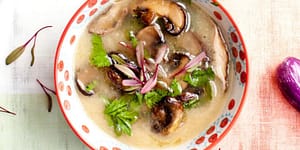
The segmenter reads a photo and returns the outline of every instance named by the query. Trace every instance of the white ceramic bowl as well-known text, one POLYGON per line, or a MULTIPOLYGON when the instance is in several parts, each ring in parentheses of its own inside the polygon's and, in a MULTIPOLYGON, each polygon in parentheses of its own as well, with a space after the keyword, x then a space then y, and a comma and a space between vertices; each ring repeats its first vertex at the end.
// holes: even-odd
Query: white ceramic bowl
MULTIPOLYGON (((80 36, 90 21, 98 14, 110 5, 113 0, 87 0, 77 11, 70 20, 61 36, 56 52, 54 72, 56 92, 57 92, 57 98, 63 115, 74 132, 89 148, 102 150, 111 149, 116 150, 120 149, 125 150, 137 149, 121 143, 117 140, 108 135, 98 127, 93 122, 85 113, 75 89, 76 89, 74 82, 75 75, 74 74, 74 57, 77 43, 80 36)), ((211 17, 219 26, 223 35, 229 50, 229 56, 234 70, 233 87, 232 93, 230 93, 230 98, 226 100, 226 105, 220 116, 210 125, 206 129, 199 133, 197 137, 191 139, 189 143, 170 148, 168 149, 188 149, 193 150, 208 149, 210 148, 223 138, 237 118, 241 110, 246 92, 247 88, 248 66, 247 56, 245 46, 241 35, 235 23, 226 10, 217 2, 213 0, 195 0, 211 17)))

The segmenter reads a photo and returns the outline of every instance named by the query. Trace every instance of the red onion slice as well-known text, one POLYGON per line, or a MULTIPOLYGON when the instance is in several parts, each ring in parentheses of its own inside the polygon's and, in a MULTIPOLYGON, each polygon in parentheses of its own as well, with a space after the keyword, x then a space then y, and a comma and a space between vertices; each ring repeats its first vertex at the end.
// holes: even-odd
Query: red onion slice
POLYGON ((120 45, 130 50, 134 50, 134 49, 130 43, 127 43, 122 41, 118 43, 120 44, 120 45))
POLYGON ((156 65, 156 67, 155 71, 153 75, 146 83, 142 88, 141 90, 141 94, 144 94, 148 92, 154 87, 155 87, 156 83, 157 83, 158 69, 158 65, 156 65))
POLYGON ((167 44, 164 44, 162 45, 158 48, 157 53, 155 57, 155 63, 157 64, 161 63, 161 62, 165 57, 166 54, 168 50, 168 48, 167 44))
POLYGON ((300 113, 300 60, 296 58, 292 57, 288 57, 281 63, 277 69, 277 79, 279 87, 282 93, 286 98, 291 105, 293 105, 300 113))
POLYGON ((125 86, 141 86, 142 85, 141 82, 138 81, 133 79, 124 79, 126 80, 122 80, 122 85, 125 86))
POLYGON ((144 42, 139 42, 136 48, 136 56, 139 67, 140 66, 141 68, 144 61, 144 42))
POLYGON ((186 72, 188 69, 192 68, 200 63, 203 59, 204 58, 206 57, 206 53, 204 51, 202 52, 191 60, 180 70, 176 73, 171 76, 172 77, 174 77, 181 74, 186 72))

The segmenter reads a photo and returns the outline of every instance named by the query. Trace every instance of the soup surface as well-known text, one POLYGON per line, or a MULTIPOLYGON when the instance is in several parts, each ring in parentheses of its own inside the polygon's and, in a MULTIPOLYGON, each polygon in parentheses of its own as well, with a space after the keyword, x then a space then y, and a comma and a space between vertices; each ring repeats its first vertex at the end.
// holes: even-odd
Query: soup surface
MULTIPOLYGON (((175 130, 160 130, 153 131, 153 110, 156 105, 149 109, 146 104, 142 104, 139 108, 140 111, 137 120, 132 124, 130 136, 125 134, 118 136, 115 134, 114 129, 107 121, 107 116, 104 112, 109 101, 117 98, 121 96, 125 93, 122 88, 113 84, 111 79, 107 72, 112 67, 96 67, 90 63, 90 59, 93 47, 92 39, 96 32, 101 38, 103 46, 108 54, 122 54, 137 64, 136 52, 120 43, 130 41, 127 34, 131 31, 138 37, 140 31, 149 26, 153 26, 153 21, 149 25, 141 20, 142 16, 136 17, 138 9, 145 7, 149 10, 157 11, 156 8, 149 7, 140 0, 124 0, 122 1, 117 1, 105 12, 96 17, 86 29, 82 35, 79 41, 75 58, 76 82, 79 77, 85 87, 87 83, 93 83, 92 93, 87 93, 83 94, 79 86, 77 92, 88 116, 103 130, 123 143, 145 149, 157 149, 181 144, 190 140, 195 137, 215 120, 222 111, 231 89, 229 85, 232 77, 231 64, 228 63, 228 57, 226 49, 221 36, 215 24, 207 14, 196 4, 186 4, 183 6, 171 1, 156 0, 161 2, 161 9, 165 9, 165 5, 177 7, 183 9, 189 14, 190 20, 188 27, 183 31, 174 34, 166 32, 167 28, 162 26, 164 20, 157 19, 157 25, 162 30, 164 41, 158 44, 166 44, 168 47, 168 51, 165 55, 169 60, 162 60, 159 63, 165 70, 167 77, 163 75, 157 75, 157 81, 164 81, 169 85, 171 81, 168 80, 175 78, 179 81, 183 92, 190 86, 182 82, 183 75, 176 76, 167 61, 173 59, 172 55, 178 52, 187 53, 191 56, 190 61, 201 54, 201 52, 205 52, 207 61, 200 60, 199 65, 193 68, 212 68, 215 78, 209 81, 211 92, 211 98, 207 99, 207 92, 206 98, 200 99, 196 106, 192 108, 184 108, 183 114, 175 130), (111 17, 111 20, 119 20, 112 23, 114 28, 104 27, 108 30, 98 29, 94 30, 93 23, 97 24, 97 19, 109 16, 110 11, 115 13, 126 12, 124 16, 120 15, 122 19, 111 17), (127 8, 123 10, 119 8, 127 8)), ((154 87, 142 94, 146 94, 158 87, 158 82, 154 87)), ((156 12, 158 18, 163 16, 164 12, 156 12)), ((150 53, 150 58, 156 57, 156 54, 150 53)), ((139 92, 143 90, 142 86, 140 89, 134 90, 134 92, 139 92)), ((149 75, 155 76, 157 69, 149 75)), ((145 43, 146 50, 151 49, 145 43)), ((187 103, 180 100, 179 104, 187 103)), ((172 20, 172 16, 167 19, 172 20)), ((139 43, 144 36, 139 39, 139 43)), ((190 69, 183 72, 189 72, 190 69)), ((151 6, 155 5, 155 1, 151 6)), ((174 98, 178 99, 178 96, 174 98)))

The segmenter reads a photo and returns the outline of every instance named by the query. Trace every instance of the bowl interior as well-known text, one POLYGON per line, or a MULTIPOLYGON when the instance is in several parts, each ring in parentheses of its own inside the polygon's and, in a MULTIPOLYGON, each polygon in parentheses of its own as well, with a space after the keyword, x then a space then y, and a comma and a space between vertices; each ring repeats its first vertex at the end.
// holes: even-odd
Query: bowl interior
MULTIPOLYGON (((89 118, 85 112, 77 94, 74 82, 75 78, 74 72, 74 56, 76 52, 76 46, 80 36, 83 32, 90 20, 91 20, 105 9, 111 5, 113 1, 105 0, 89 0, 80 7, 71 19, 65 29, 61 37, 56 53, 54 73, 55 71, 55 84, 58 101, 62 112, 69 125, 77 136, 88 146, 93 149, 101 149, 105 148, 110 149, 116 148, 125 149, 135 149, 133 148, 121 143, 104 132, 95 125, 89 118)), ((187 143, 178 146, 177 149, 202 149, 210 147, 216 144, 225 134, 230 128, 232 124, 237 117, 242 106, 244 99, 247 86, 247 81, 248 65, 245 47, 241 36, 236 25, 227 12, 220 4, 214 1, 206 0, 194 0, 198 5, 210 15, 213 20, 218 24, 226 42, 229 51, 229 55, 233 70, 233 81, 230 83, 233 89, 225 103, 224 109, 222 113, 215 121, 196 137, 187 143)), ((169 149, 175 149, 174 147, 169 149)))

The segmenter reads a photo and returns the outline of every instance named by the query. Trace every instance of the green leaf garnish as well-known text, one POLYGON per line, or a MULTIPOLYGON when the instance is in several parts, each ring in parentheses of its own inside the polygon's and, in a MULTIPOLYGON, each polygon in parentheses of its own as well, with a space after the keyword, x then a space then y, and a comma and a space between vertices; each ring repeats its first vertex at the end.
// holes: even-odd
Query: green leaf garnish
POLYGON ((184 110, 185 109, 189 109, 197 107, 200 101, 200 99, 192 99, 194 100, 190 100, 187 102, 183 103, 184 110))
POLYGON ((18 57, 19 58, 24 51, 26 46, 25 45, 21 45, 23 46, 20 46, 15 49, 7 56, 6 61, 6 65, 8 65, 15 61, 18 57))
POLYGON ((95 89, 97 82, 95 80, 91 82, 86 86, 86 91, 89 92, 95 89))
POLYGON ((7 56, 5 64, 8 65, 10 64, 19 58, 23 53, 27 45, 34 39, 34 41, 33 45, 31 49, 31 53, 32 59, 30 65, 31 66, 33 66, 35 59, 34 53, 36 42, 37 36, 39 32, 47 28, 51 27, 53 26, 45 26, 41 28, 37 31, 35 33, 26 43, 21 46, 20 46, 16 48, 7 56))
POLYGON ((179 82, 175 79, 171 82, 170 88, 172 89, 172 93, 171 96, 174 97, 180 95, 182 92, 182 88, 179 82))
POLYGON ((131 128, 132 124, 136 121, 138 117, 138 113, 130 108, 129 103, 132 99, 133 98, 135 98, 135 95, 124 95, 118 99, 114 100, 105 106, 104 114, 105 113, 106 114, 108 123, 109 125, 114 127, 115 134, 118 136, 122 135, 123 133, 129 135, 131 135, 131 128))
POLYGON ((90 57, 90 63, 93 65, 97 67, 106 67, 111 65, 109 60, 107 56, 106 50, 104 48, 103 42, 101 37, 95 34, 93 34, 92 37, 92 51, 90 57))
POLYGON ((194 70, 190 73, 186 73, 183 80, 189 84, 190 85, 194 87, 202 87, 204 89, 205 95, 204 97, 210 99, 212 98, 212 89, 210 81, 214 80, 215 76, 214 72, 213 72, 212 68, 209 68, 205 69, 196 69, 194 70))
POLYGON ((116 54, 111 54, 111 58, 117 62, 117 63, 121 65, 126 64, 125 60, 121 58, 121 57, 116 54))
POLYGON ((145 94, 144 97, 145 102, 148 108, 152 108, 155 104, 162 100, 165 96, 168 96, 169 92, 166 90, 156 89, 154 90, 153 90, 145 94))
POLYGON ((208 68, 204 70, 200 69, 196 69, 191 73, 189 73, 185 74, 184 79, 184 81, 191 85, 195 87, 199 87, 203 86, 209 82, 210 80, 214 80, 215 75, 212 69, 213 68, 208 68))

